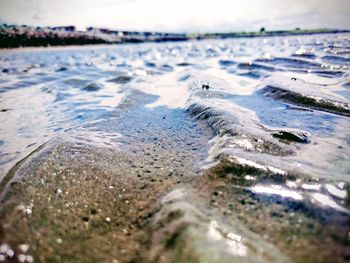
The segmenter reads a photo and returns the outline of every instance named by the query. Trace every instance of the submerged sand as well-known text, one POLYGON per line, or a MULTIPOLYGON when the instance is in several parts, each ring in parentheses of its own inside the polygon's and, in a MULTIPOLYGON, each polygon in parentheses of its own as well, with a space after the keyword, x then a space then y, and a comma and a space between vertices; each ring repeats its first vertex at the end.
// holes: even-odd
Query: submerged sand
POLYGON ((203 121, 197 120, 183 110, 145 109, 141 100, 148 102, 153 98, 142 93, 135 92, 130 100, 124 101, 111 119, 74 129, 44 145, 42 150, 34 153, 13 171, 16 176, 8 182, 7 191, 2 201, 1 218, 1 240, 6 242, 17 256, 24 255, 33 257, 36 262, 269 262, 344 262, 349 252, 346 238, 342 234, 350 229, 346 217, 321 215, 318 210, 290 199, 277 201, 272 197, 260 198, 241 186, 250 185, 242 177, 245 173, 224 161, 204 171, 199 166, 205 161, 209 147, 208 142, 215 132, 203 121), (109 143, 115 147, 101 147, 89 142, 89 136, 100 129, 113 135, 109 143), (238 237, 231 245, 221 244, 221 239, 228 239, 229 233, 238 237), (23 243, 29 246, 28 251, 22 251, 23 243))

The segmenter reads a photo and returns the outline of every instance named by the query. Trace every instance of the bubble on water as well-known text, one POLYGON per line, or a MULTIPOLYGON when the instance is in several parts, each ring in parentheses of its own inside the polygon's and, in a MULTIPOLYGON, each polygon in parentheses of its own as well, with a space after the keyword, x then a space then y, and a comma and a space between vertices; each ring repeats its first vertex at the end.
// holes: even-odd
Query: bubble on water
POLYGON ((5 243, 6 244, 2 244, 0 247, 0 253, 6 253, 8 249, 10 249, 9 245, 5 243))
POLYGON ((27 257, 23 254, 19 254, 17 257, 19 262, 25 262, 26 258, 27 257))
POLYGON ((26 261, 30 263, 33 262, 33 257, 31 255, 27 255, 26 257, 26 261))
POLYGON ((27 244, 22 244, 17 247, 24 253, 26 253, 28 251, 29 247, 29 245, 27 244))
POLYGON ((12 258, 14 255, 14 251, 12 249, 8 249, 6 253, 8 257, 12 258))

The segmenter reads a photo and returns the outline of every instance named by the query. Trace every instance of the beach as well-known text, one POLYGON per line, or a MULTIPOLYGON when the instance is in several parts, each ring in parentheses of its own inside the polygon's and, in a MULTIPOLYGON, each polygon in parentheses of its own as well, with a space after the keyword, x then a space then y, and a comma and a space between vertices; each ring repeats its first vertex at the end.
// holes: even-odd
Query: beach
POLYGON ((0 181, 1 192, 0 215, 0 260, 13 262, 221 262, 347 262, 350 258, 350 200, 349 196, 350 174, 350 34, 340 33, 228 39, 212 39, 178 42, 34 48, 0 50, 0 181))

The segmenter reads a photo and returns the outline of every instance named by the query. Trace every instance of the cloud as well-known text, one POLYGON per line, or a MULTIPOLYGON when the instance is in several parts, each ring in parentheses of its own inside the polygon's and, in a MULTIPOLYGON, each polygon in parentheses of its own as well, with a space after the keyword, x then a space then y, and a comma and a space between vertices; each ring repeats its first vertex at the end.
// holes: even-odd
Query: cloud
POLYGON ((256 30, 263 26, 269 29, 285 29, 298 27, 307 28, 350 28, 350 6, 347 0, 311 0, 307 1, 301 0, 247 0, 243 1, 231 0, 137 0, 103 0, 99 1, 87 0, 63 0, 59 1, 47 0, 0 0, 0 20, 11 23, 41 25, 75 25, 79 27, 91 26, 130 30, 184 31, 188 32, 199 31, 219 31, 256 30))

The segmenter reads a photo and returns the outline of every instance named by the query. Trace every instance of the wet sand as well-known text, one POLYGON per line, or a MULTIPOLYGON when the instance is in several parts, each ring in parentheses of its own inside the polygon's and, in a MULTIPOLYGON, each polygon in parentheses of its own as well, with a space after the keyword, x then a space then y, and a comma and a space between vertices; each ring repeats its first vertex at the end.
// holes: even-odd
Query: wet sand
POLYGON ((138 98, 152 100, 152 97, 135 93, 130 101, 126 101, 115 114, 112 120, 81 128, 77 131, 69 131, 63 136, 48 143, 43 152, 36 153, 22 164, 16 174, 21 180, 11 181, 9 192, 4 198, 1 212, 2 232, 2 240, 6 240, 18 253, 17 246, 23 243, 31 244, 28 253, 41 262, 113 262, 113 259, 122 262, 144 262, 143 257, 150 246, 149 222, 155 212, 158 199, 173 188, 189 183, 200 173, 198 160, 204 159, 208 148, 207 142, 211 136, 211 131, 201 123, 194 122, 186 113, 180 110, 150 110, 145 108, 138 98), (116 149, 109 147, 102 148, 85 142, 90 130, 102 129, 112 134, 122 134, 114 143, 116 149), (80 143, 71 142, 72 138, 82 138, 80 143))

